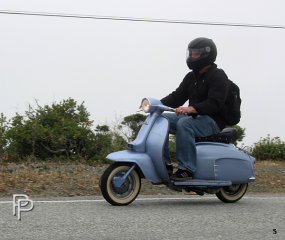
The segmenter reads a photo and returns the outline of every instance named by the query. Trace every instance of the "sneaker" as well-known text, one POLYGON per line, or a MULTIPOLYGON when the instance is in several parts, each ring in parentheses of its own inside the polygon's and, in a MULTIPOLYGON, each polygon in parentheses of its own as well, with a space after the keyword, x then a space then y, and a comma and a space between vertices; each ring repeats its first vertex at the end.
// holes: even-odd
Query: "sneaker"
POLYGON ((187 170, 178 169, 172 176, 171 179, 177 181, 183 181, 192 180, 193 175, 192 172, 191 172, 187 170))
POLYGON ((169 176, 172 176, 173 174, 173 165, 172 164, 170 165, 166 164, 166 168, 169 176))

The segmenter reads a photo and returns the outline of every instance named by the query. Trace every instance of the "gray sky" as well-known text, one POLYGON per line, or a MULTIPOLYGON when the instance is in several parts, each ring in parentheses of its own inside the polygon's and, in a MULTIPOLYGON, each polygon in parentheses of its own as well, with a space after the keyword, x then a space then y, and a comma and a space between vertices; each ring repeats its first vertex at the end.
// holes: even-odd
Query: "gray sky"
MULTIPOLYGON (((0 111, 10 118, 17 112, 22 113, 26 110, 29 104, 34 104, 36 98, 41 106, 72 97, 80 103, 85 100, 85 105, 96 125, 113 122, 115 118, 135 113, 143 97, 151 97, 160 99, 175 89, 189 70, 185 62, 187 44, 193 39, 202 36, 212 38, 216 43, 218 50, 217 65, 227 73, 228 77, 238 84, 241 90, 242 104, 242 119, 239 125, 246 128, 245 145, 250 145, 269 134, 280 137, 285 141, 285 128, 283 124, 285 115, 283 103, 285 82, 283 74, 285 50, 285 29, 250 28, 135 22, 47 17, 8 15, 0 14, 1 43, 0 74, 1 82, 0 111)), ((242 23, 274 25, 285 25, 284 9, 285 4, 284 0, 242 0, 238 1, 218 0, 202 0, 198 1, 184 0, 79 0, 0 0, 0 10, 9 10, 96 15, 198 21, 242 23)))

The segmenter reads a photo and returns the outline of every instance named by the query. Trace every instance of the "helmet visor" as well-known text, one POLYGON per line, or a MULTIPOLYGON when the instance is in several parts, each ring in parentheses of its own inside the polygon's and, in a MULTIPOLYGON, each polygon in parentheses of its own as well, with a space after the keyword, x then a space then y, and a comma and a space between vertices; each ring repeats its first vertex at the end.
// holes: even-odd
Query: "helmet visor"
POLYGON ((209 52, 210 54, 211 49, 208 45, 207 47, 196 49, 192 48, 188 49, 190 48, 187 49, 186 58, 187 62, 189 60, 195 61, 195 60, 200 58, 203 54, 203 57, 208 56, 209 52))

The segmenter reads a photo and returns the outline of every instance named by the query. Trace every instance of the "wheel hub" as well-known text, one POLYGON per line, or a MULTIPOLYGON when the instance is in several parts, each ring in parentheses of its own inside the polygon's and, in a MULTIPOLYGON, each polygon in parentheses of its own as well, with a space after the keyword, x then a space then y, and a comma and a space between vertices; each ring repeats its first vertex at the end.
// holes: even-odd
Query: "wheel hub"
POLYGON ((124 183, 119 187, 115 187, 113 183, 112 185, 113 189, 119 194, 123 194, 127 192, 129 190, 130 182, 127 178, 124 183))
POLYGON ((228 194, 236 194, 240 188, 242 186, 239 184, 235 184, 233 185, 225 188, 225 189, 228 194))
POLYGON ((113 177, 112 182, 112 188, 114 192, 115 193, 119 195, 123 195, 128 193, 130 191, 131 185, 130 176, 129 176, 125 179, 122 177, 125 175, 125 171, 120 171, 122 172, 119 172, 113 177))

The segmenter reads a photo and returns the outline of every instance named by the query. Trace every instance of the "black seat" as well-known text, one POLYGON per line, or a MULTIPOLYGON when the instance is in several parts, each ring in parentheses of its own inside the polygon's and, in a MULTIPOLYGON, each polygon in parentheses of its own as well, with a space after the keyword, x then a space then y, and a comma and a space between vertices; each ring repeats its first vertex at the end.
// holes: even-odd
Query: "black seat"
POLYGON ((237 129, 233 128, 224 128, 220 133, 212 135, 205 137, 196 137, 195 140, 197 142, 213 142, 230 143, 234 143, 237 139, 237 129))

